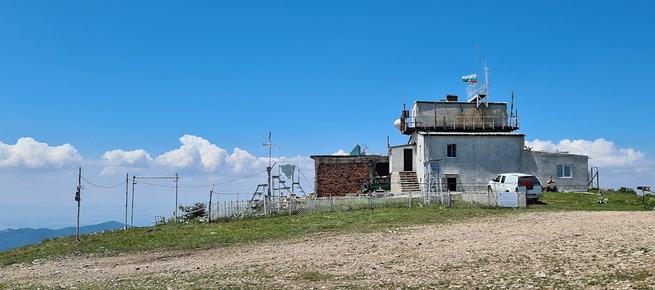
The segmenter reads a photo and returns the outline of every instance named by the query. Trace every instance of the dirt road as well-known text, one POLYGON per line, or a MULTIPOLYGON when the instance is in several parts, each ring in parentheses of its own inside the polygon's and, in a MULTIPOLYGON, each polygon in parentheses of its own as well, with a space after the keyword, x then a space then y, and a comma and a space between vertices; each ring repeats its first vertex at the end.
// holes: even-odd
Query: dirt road
POLYGON ((15 287, 38 286, 52 288, 64 287, 133 288, 295 288, 309 289, 358 288, 531 288, 540 288, 655 289, 655 212, 562 212, 558 213, 531 213, 483 219, 459 224, 422 226, 378 233, 331 235, 318 235, 301 239, 252 245, 220 247, 188 252, 161 251, 110 257, 73 256, 49 260, 38 260, 28 264, 12 265, 0 268, 0 285, 15 287))

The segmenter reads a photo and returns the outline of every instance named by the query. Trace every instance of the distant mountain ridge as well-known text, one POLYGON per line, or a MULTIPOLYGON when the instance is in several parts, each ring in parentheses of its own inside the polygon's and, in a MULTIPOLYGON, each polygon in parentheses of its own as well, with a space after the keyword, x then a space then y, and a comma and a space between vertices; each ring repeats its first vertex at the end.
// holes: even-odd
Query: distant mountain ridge
MULTIPOLYGON (((0 251, 4 251, 28 245, 41 243, 45 239, 49 239, 74 235, 76 234, 76 227, 68 227, 56 230, 44 228, 37 229, 31 228, 10 229, 0 230, 0 251)), ((115 221, 111 221, 99 224, 80 227, 80 234, 85 234, 122 228, 124 224, 115 221)))

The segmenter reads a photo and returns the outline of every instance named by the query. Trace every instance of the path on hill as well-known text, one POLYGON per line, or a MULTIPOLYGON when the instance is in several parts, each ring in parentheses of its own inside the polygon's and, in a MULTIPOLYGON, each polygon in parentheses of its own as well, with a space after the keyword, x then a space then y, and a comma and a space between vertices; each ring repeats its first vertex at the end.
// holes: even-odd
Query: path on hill
POLYGON ((12 265, 0 268, 0 283, 13 283, 18 286, 76 287, 80 286, 129 288, 138 287, 184 288, 188 287, 291 288, 334 288, 350 286, 389 288, 422 287, 494 287, 624 288, 655 287, 655 212, 561 212, 557 213, 530 213, 488 218, 459 224, 422 226, 378 233, 350 234, 331 236, 326 234, 288 241, 261 244, 253 246, 220 247, 190 252, 162 251, 111 257, 69 257, 52 260, 38 260, 30 264, 12 265))

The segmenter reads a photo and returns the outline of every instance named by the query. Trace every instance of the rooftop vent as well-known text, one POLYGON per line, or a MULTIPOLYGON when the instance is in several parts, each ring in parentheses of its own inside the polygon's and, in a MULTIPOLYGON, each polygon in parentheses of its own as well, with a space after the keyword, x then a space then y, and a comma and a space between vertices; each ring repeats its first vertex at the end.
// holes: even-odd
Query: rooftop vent
POLYGON ((458 96, 456 95, 452 95, 448 94, 450 95, 446 95, 446 100, 449 102, 458 102, 458 96))

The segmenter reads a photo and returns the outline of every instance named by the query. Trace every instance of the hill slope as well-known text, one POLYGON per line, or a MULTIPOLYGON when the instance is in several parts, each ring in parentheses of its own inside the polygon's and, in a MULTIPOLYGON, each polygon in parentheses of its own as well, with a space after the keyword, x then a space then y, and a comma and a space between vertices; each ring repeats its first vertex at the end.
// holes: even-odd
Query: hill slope
MULTIPOLYGON (((0 288, 168 288, 277 289, 343 288, 356 289, 488 288, 645 289, 655 285, 655 246, 652 242, 655 220, 654 212, 538 212, 480 218, 461 223, 429 225, 391 229, 379 232, 338 234, 318 233, 290 240, 256 242, 227 246, 220 244, 195 250, 178 250, 162 249, 108 256, 74 254, 54 259, 42 259, 0 267, 0 288)), ((210 230, 202 235, 213 235, 210 230)))

